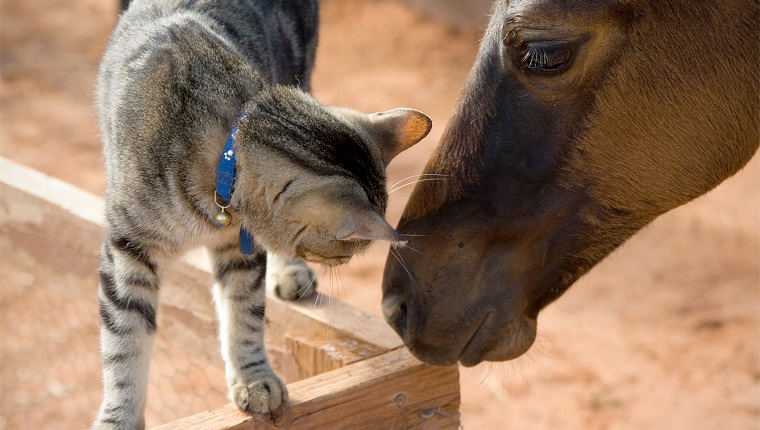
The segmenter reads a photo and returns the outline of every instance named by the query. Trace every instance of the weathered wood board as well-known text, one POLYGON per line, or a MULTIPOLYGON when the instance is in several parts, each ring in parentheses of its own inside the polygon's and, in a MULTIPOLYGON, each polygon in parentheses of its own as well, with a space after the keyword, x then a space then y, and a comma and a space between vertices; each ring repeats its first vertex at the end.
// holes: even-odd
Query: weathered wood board
MULTIPOLYGON (((439 429, 459 428, 459 393, 457 367, 441 368, 423 364, 410 355, 396 335, 382 320, 336 300, 308 300, 296 303, 285 302, 269 294, 266 311, 268 349, 279 374, 287 381, 290 398, 289 406, 276 416, 251 416, 241 413, 232 405, 190 416, 158 427, 163 430, 224 429, 392 429, 432 428, 439 429)), ((103 203, 101 199, 65 183, 0 157, 0 231, 4 245, 28 254, 40 263, 62 272, 95 282, 99 245, 102 238, 103 203)), ((208 289, 212 282, 207 263, 195 254, 167 270, 162 283, 159 337, 202 360, 205 365, 223 368, 216 344, 216 325, 208 289)), ((66 293, 83 296, 92 292, 92 286, 66 293)))

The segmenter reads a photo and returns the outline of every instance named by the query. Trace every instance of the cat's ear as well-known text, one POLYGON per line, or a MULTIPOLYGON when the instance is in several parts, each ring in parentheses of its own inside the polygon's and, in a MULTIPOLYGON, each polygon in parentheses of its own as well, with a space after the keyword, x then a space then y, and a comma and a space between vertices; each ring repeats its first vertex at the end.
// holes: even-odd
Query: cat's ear
POLYGON ((402 108, 392 110, 368 115, 376 136, 378 136, 379 144, 381 148, 386 165, 397 155, 420 141, 430 132, 432 125, 432 121, 428 116, 421 112, 413 109, 402 108))
POLYGON ((404 244, 406 241, 403 236, 390 226, 381 215, 371 210, 364 210, 355 212, 346 217, 338 228, 336 234, 336 240, 353 240, 357 239, 372 240, 385 240, 395 245, 404 244))

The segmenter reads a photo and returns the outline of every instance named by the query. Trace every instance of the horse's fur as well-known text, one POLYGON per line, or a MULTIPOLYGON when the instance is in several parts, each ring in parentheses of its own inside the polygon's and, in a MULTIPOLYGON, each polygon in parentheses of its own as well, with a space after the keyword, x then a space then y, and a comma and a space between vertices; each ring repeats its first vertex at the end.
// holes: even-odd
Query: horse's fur
POLYGON ((399 225, 399 231, 410 236, 410 250, 388 258, 384 288, 385 316, 420 359, 439 364, 511 359, 525 352, 534 341, 537 313, 625 240, 656 217, 712 189, 744 166, 760 145, 760 79, 759 54, 760 2, 756 0, 609 0, 587 1, 535 0, 501 0, 496 3, 479 55, 444 135, 424 173, 445 175, 445 179, 418 183, 399 225), (537 73, 521 63, 526 47, 537 41, 569 47, 573 55, 560 72, 537 73))

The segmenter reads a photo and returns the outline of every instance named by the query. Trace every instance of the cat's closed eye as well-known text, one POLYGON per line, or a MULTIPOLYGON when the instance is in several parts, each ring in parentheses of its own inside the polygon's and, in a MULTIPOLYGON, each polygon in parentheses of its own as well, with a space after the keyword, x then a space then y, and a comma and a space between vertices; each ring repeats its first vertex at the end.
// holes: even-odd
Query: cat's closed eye
POLYGON ((277 195, 274 197, 273 202, 277 202, 280 198, 286 195, 286 193, 296 181, 298 179, 295 177, 287 181, 277 195))

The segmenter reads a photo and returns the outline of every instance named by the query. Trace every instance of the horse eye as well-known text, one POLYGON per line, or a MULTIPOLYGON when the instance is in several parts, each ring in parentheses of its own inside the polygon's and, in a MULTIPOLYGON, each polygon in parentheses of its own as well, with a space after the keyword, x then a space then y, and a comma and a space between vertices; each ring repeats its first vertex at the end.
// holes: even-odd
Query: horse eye
POLYGON ((537 42, 528 44, 524 48, 520 62, 523 68, 535 72, 552 73, 561 71, 569 64, 572 56, 572 52, 571 47, 544 42, 537 42))

